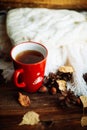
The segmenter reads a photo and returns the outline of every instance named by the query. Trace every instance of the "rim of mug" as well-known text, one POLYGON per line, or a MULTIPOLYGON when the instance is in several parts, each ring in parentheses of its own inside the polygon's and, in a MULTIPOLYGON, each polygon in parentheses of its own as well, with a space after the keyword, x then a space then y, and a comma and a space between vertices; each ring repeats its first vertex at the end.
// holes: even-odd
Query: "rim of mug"
POLYGON ((30 41, 25 41, 27 42, 22 42, 16 45, 12 48, 10 53, 12 60, 13 60, 18 63, 22 65, 27 65, 27 66, 31 65, 35 65, 39 64, 45 60, 46 60, 48 55, 48 51, 46 47, 42 44, 38 42, 30 41), (28 63, 30 64, 23 63, 19 61, 18 61, 14 58, 12 56, 13 50, 18 46, 22 44, 26 44, 24 43, 34 43, 39 45, 43 47, 44 49, 45 47, 46 52, 46 56, 44 57, 45 58, 40 61, 35 63, 28 63))

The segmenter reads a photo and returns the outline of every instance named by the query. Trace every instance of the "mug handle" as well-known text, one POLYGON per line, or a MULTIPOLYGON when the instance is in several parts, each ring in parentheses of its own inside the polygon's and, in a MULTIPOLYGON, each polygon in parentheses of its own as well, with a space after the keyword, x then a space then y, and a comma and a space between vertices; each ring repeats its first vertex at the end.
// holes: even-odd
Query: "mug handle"
POLYGON ((13 74, 15 84, 17 87, 22 88, 26 86, 25 82, 23 82, 23 81, 19 83, 18 80, 20 75, 24 73, 24 70, 22 69, 17 69, 19 70, 15 70, 14 75, 13 74))

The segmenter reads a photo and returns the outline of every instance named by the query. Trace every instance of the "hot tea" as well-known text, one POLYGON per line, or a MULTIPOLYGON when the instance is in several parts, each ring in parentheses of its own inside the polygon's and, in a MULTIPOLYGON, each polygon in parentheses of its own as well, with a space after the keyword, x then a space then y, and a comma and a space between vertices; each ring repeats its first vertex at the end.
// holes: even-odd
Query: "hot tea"
POLYGON ((13 61, 14 69, 13 79, 15 86, 18 86, 16 87, 21 88, 28 92, 31 92, 32 93, 37 91, 42 85, 44 77, 46 63, 47 59, 48 51, 46 48, 46 47, 39 43, 31 41, 27 42, 21 43, 13 47, 11 51, 11 56, 13 61))
POLYGON ((33 50, 28 50, 21 52, 16 56, 16 58, 17 61, 27 64, 30 64, 39 62, 44 59, 44 57, 39 51, 33 50))

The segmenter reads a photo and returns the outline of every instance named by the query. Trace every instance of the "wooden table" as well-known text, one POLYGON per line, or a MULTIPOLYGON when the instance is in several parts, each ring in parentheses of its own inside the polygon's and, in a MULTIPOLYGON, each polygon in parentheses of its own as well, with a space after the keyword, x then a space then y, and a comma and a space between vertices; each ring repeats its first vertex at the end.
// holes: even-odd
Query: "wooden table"
POLYGON ((87 127, 82 127, 81 124, 81 119, 83 111, 82 112, 82 107, 78 106, 74 106, 69 108, 67 107, 61 107, 59 103, 58 105, 58 98, 56 93, 56 95, 52 95, 48 93, 43 94, 39 93, 30 94, 16 88, 13 84, 14 83, 7 83, 9 84, 4 84, 0 85, 0 130, 47 130, 67 130, 65 129, 70 130, 70 129, 79 130, 87 130, 87 127), (20 126, 18 125, 21 121, 24 114, 25 113, 32 110, 36 112, 40 115, 40 120, 41 120, 38 124, 33 126, 27 125, 20 126), (30 97, 31 103, 30 107, 26 108, 21 106, 18 102, 18 93, 19 91, 23 93, 28 95, 30 97))
POLYGON ((87 0, 0 0, 0 9, 7 9, 11 8, 24 7, 42 7, 40 8, 44 7, 51 8, 63 9, 67 8, 68 9, 86 9, 87 11, 87 0))

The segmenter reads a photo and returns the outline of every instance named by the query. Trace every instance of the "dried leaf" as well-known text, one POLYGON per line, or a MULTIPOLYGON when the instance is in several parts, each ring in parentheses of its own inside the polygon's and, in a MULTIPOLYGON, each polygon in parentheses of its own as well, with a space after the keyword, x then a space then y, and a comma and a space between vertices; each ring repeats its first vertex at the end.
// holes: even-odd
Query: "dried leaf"
POLYGON ((23 117, 23 119, 19 125, 25 125, 23 124, 29 125, 33 125, 38 124, 39 120, 40 122, 39 115, 39 114, 33 111, 28 111, 30 112, 25 113, 23 117))
POLYGON ((30 100, 28 96, 27 95, 23 95, 23 94, 19 92, 19 96, 18 100, 19 102, 22 106, 26 107, 30 106, 30 100))
POLYGON ((80 96, 80 98, 84 108, 86 108, 87 106, 87 96, 80 96))
POLYGON ((82 127, 87 126, 87 116, 83 116, 81 119, 81 125, 82 127))

